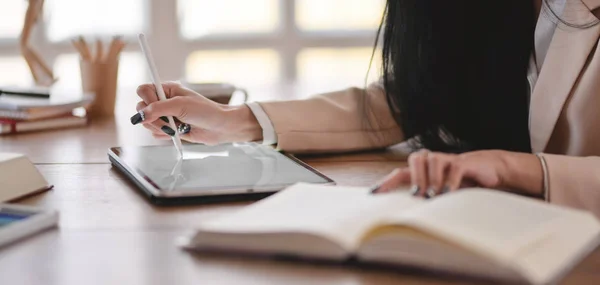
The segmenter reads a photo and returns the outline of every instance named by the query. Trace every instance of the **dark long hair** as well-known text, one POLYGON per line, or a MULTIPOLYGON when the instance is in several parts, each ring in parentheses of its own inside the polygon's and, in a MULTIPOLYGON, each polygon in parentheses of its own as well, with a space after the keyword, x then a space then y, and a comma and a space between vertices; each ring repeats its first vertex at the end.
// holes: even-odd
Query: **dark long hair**
POLYGON ((525 152, 530 152, 528 120, 529 112, 529 85, 527 79, 527 71, 534 44, 535 17, 534 6, 531 0, 510 0, 498 1, 464 0, 443 1, 437 0, 388 0, 385 13, 379 32, 383 31, 382 53, 383 61, 383 83, 391 111, 407 138, 412 138, 413 147, 448 152, 460 152, 484 149, 500 149, 525 152))

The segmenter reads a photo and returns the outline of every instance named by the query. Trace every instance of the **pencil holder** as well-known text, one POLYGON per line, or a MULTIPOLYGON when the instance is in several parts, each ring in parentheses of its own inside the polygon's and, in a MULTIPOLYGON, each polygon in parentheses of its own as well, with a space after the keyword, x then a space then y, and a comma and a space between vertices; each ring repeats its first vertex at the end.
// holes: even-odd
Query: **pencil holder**
POLYGON ((87 109, 89 116, 94 117, 105 117, 114 115, 117 87, 118 70, 119 62, 117 58, 117 60, 101 62, 93 62, 85 60, 80 60, 80 64, 82 84, 82 90, 85 92, 90 92, 95 94, 95 98, 93 102, 87 109))

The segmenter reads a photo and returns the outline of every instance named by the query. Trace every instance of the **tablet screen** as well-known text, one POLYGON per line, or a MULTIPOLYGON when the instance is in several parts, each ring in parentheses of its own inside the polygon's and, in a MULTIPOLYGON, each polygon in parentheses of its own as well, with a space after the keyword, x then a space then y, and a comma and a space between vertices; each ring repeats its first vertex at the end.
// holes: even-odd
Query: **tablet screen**
POLYGON ((332 181, 325 177, 267 146, 254 143, 245 143, 241 144, 230 144, 215 146, 209 146, 197 144, 184 144, 183 149, 183 159, 179 160, 174 146, 164 146, 116 148, 112 149, 127 166, 160 190, 195 191, 202 189, 239 189, 282 188, 297 182, 318 183, 328 183, 332 181))

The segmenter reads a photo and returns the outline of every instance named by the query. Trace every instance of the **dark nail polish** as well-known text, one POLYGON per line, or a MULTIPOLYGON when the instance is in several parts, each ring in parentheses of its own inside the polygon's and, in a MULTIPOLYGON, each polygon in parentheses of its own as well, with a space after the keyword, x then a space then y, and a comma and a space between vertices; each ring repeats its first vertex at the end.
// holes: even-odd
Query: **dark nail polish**
POLYGON ((141 123, 144 119, 144 115, 143 111, 140 111, 134 115, 130 118, 131 123, 134 125, 141 123))
POLYGON ((171 128, 168 126, 165 126, 161 127, 161 130, 165 133, 170 136, 174 136, 175 135, 175 131, 171 128))
POLYGON ((370 193, 373 194, 377 194, 377 193, 381 186, 380 185, 376 185, 370 188, 370 193))
POLYGON ((165 116, 161 116, 160 119, 166 123, 169 123, 168 118, 165 116))
POLYGON ((419 194, 420 187, 418 186, 413 186, 410 190, 410 194, 414 196, 418 196, 419 194))
POLYGON ((449 188, 450 187, 446 186, 443 188, 442 189, 441 193, 444 194, 450 192, 449 188))

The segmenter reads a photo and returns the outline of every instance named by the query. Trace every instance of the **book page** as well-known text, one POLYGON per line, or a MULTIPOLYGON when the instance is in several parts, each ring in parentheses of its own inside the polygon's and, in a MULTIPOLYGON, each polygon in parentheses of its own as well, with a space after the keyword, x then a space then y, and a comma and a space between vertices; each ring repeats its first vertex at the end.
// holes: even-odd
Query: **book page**
POLYGON ((247 207, 231 215, 219 218, 204 225, 201 230, 226 233, 276 233, 291 232, 308 233, 322 236, 337 243, 348 251, 353 251, 364 233, 374 226, 391 213, 400 213, 421 203, 420 199, 413 198, 406 190, 382 195, 371 195, 369 189, 365 188, 333 186, 324 186, 300 183, 286 189, 281 192, 247 207))
POLYGON ((577 211, 550 205, 533 199, 493 190, 475 189, 466 189, 429 200, 421 206, 402 213, 396 213, 390 216, 390 222, 409 226, 422 230, 463 247, 499 260, 509 260, 527 245, 535 242, 556 230, 553 225, 577 211))

